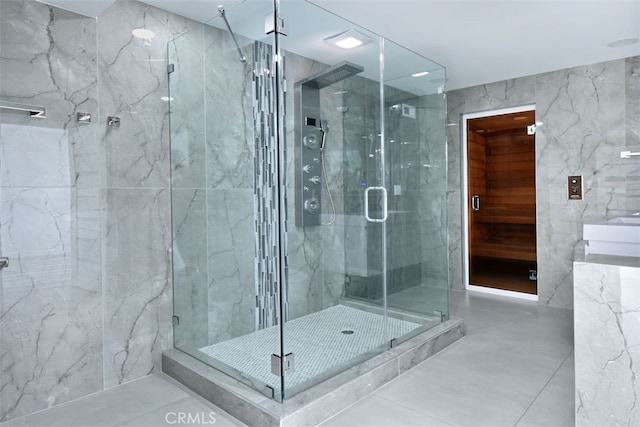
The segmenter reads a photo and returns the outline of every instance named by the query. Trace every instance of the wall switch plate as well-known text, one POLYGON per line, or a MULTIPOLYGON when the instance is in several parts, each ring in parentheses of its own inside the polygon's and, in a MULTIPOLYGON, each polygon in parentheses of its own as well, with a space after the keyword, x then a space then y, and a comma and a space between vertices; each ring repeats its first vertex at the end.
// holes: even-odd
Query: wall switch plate
POLYGON ((583 196, 582 181, 582 176, 568 176, 568 200, 582 200, 583 196))

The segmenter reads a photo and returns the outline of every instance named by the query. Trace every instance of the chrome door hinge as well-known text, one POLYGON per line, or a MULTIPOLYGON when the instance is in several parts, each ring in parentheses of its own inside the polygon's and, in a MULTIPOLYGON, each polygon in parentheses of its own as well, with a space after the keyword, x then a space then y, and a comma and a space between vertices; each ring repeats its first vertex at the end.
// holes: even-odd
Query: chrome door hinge
POLYGON ((172 316, 173 327, 174 326, 178 326, 179 324, 179 317, 174 315, 175 316, 172 316))
POLYGON ((175 67, 174 64, 168 64, 167 67, 167 73, 170 74, 174 72, 175 71, 175 67))
POLYGON ((277 16, 277 19, 274 19, 274 14, 272 13, 265 16, 265 34, 270 34, 276 32, 281 35, 287 36, 285 25, 285 19, 280 15, 277 16))
POLYGON ((282 358, 276 354, 272 354, 271 359, 271 370, 273 374, 279 376, 283 376, 294 372, 294 353, 289 353, 282 358))
POLYGON ((438 317, 440 317, 440 321, 443 322, 447 320, 447 315, 443 312, 439 310, 434 310, 434 315, 438 317))
POLYGON ((535 135, 537 126, 535 125, 537 124, 533 124, 528 126, 527 127, 527 135, 535 135))

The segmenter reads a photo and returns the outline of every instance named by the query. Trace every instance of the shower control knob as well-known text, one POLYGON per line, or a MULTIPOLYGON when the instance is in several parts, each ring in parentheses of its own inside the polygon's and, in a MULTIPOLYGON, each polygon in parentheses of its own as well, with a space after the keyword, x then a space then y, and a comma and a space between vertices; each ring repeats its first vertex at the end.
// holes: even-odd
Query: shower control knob
POLYGON ((317 214, 319 211, 320 206, 319 205, 319 201, 315 198, 312 197, 304 201, 304 210, 311 214, 317 214))
POLYGON ((312 133, 308 134, 303 137, 303 142, 304 146, 310 149, 315 149, 319 147, 319 141, 316 135, 312 133))
POLYGON ((309 190, 310 189, 306 186, 303 186, 303 191, 308 192, 309 190))
POLYGON ((320 163, 320 159, 316 158, 313 158, 313 162, 316 163, 320 163))
POLYGON ((313 176, 313 177, 309 179, 309 183, 310 182, 317 185, 318 184, 321 182, 321 178, 318 176, 313 176))
POLYGON ((304 165, 302 169, 304 173, 311 173, 311 166, 309 165, 304 165))

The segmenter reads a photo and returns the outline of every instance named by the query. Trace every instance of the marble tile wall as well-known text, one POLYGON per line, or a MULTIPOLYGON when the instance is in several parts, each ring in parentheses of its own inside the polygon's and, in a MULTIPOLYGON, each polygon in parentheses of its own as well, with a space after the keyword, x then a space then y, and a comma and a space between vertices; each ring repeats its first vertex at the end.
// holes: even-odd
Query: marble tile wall
POLYGON ((640 362, 640 290, 640 269, 636 258, 603 257, 597 262, 590 260, 591 256, 574 263, 574 277, 575 373, 575 398, 576 426, 631 425, 640 425, 638 370, 640 362))
POLYGON ((30 0, 0 1, 0 97, 5 100, 46 106, 47 118, 38 121, 4 113, 0 119, 2 144, 0 222, 2 254, 11 258, 10 268, 3 271, 0 296, 0 357, 1 363, 0 420, 10 419, 144 376, 159 369, 160 352, 172 346, 170 258, 169 177, 167 103, 160 98, 167 95, 166 43, 191 27, 194 23, 131 0, 118 0, 96 20, 30 0), (132 28, 146 27, 156 32, 153 40, 140 40, 131 35, 132 28), (76 112, 92 113, 92 124, 76 124, 76 112), (120 116, 120 128, 106 127, 107 116, 120 116))
POLYGON ((255 330, 255 297, 256 293, 254 275, 254 213, 253 182, 254 166, 253 99, 252 84, 253 78, 252 41, 240 36, 238 40, 248 62, 241 62, 234 44, 228 32, 205 26, 203 52, 205 72, 204 87, 205 131, 205 182, 207 205, 207 287, 209 344, 240 336, 255 330))
POLYGON ((80 125, 75 122, 75 111, 97 112, 98 98, 96 30, 95 20, 26 0, 0 1, 0 98, 5 101, 45 106, 47 119, 33 119, 8 113, 0 115, 0 254, 10 258, 9 268, 3 269, 0 288, 0 422, 103 389, 102 367, 103 354, 101 309, 102 299, 101 274, 100 177, 97 171, 100 158, 96 124, 80 125))
POLYGON ((179 321, 174 330, 174 343, 180 348, 193 350, 209 344, 208 269, 207 203, 205 141, 206 136, 204 78, 205 73, 204 40, 204 26, 199 24, 193 30, 174 39, 168 44, 168 57, 175 70, 169 75, 170 87, 171 163, 172 195, 173 261, 173 310, 179 321))
POLYGON ((620 150, 638 147, 637 133, 638 85, 638 57, 578 67, 448 92, 448 121, 459 125, 448 127, 449 151, 448 200, 449 220, 450 281, 453 288, 463 288, 461 224, 461 185, 460 118, 462 114, 532 104, 536 105, 536 120, 543 123, 536 134, 536 155, 538 282, 539 303, 546 305, 567 308, 572 308, 572 271, 573 249, 582 238, 582 223, 586 220, 630 212, 638 209, 638 172, 632 163, 619 160, 620 150), (583 175, 584 193, 583 201, 567 201, 566 180, 568 175, 583 175))
POLYGON ((133 0, 119 0, 103 12, 97 19, 98 63, 98 76, 100 84, 101 139, 104 155, 104 188, 102 192, 103 253, 104 385, 110 387, 158 371, 161 352, 172 346, 171 237, 169 179, 170 175, 168 105, 164 99, 168 92, 167 67, 167 42, 193 28, 194 22, 133 0), (134 28, 146 28, 156 33, 152 39, 144 40, 131 35, 134 28), (106 116, 121 117, 121 127, 105 127, 106 116))

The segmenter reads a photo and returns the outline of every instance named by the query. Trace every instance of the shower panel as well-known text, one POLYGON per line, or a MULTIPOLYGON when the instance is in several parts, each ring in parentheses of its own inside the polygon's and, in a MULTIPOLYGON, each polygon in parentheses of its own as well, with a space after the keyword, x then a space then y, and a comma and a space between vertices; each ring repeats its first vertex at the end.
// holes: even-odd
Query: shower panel
MULTIPOLYGON (((324 168, 324 158, 323 154, 329 131, 329 122, 321 117, 321 101, 320 90, 364 71, 364 67, 345 61, 319 73, 298 82, 294 85, 295 95, 295 133, 296 137, 295 150, 295 210, 296 226, 305 227, 321 225, 321 196, 323 185, 331 198, 324 168)), ((335 206, 333 209, 335 219, 335 206)))

